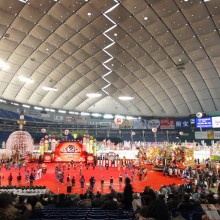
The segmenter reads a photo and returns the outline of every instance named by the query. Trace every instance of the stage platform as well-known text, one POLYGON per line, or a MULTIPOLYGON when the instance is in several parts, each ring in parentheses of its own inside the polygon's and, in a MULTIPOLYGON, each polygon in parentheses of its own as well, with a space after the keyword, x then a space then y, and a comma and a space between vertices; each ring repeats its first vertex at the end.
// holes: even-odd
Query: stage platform
MULTIPOLYGON (((67 170, 67 165, 66 168, 64 180, 64 185, 58 182, 55 177, 55 167, 56 163, 47 163, 47 170, 46 175, 42 175, 41 179, 34 181, 34 186, 45 186, 55 194, 62 193, 67 193, 67 183, 66 178, 69 173, 71 177, 74 175, 76 176, 76 187, 71 189, 71 194, 80 193, 85 193, 89 186, 89 180, 91 176, 94 176, 96 180, 94 192, 100 191, 102 193, 109 193, 110 191, 109 184, 110 176, 112 176, 114 180, 113 188, 118 192, 122 192, 124 188, 124 184, 120 187, 118 179, 120 172, 124 178, 126 172, 130 178, 131 174, 131 169, 129 172, 128 168, 124 169, 112 168, 111 166, 107 171, 104 166, 101 170, 97 165, 93 171, 92 165, 87 170, 85 166, 83 168, 83 174, 85 178, 85 188, 81 190, 79 180, 80 176, 79 171, 79 167, 75 170, 71 166, 70 170, 67 170), (100 181, 103 174, 105 181, 104 187, 102 190, 101 187, 100 181)), ((175 178, 164 177, 162 172, 156 172, 152 171, 152 165, 148 165, 146 166, 148 174, 146 180, 139 181, 138 176, 135 176, 135 180, 132 184, 135 192, 142 192, 145 186, 150 186, 158 190, 162 185, 166 185, 175 183, 176 184, 180 184, 185 183, 180 178, 173 177, 175 178)), ((13 177, 12 185, 18 185, 17 181, 17 177, 19 170, 12 169, 6 171, 3 167, 0 172, 0 175, 3 175, 4 177, 1 184, 3 186, 8 186, 8 177, 11 172, 13 177)), ((21 171, 22 179, 21 186, 28 186, 29 182, 25 183, 25 172, 23 167, 21 171)), ((36 169, 37 163, 29 163, 27 169, 29 172, 32 166, 36 169)))

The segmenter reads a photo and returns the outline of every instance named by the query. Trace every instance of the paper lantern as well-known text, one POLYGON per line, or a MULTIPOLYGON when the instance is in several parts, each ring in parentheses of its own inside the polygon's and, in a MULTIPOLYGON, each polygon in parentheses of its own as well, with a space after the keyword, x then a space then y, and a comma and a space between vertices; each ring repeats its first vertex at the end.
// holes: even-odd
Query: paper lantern
POLYGON ((155 133, 157 132, 157 128, 152 128, 152 132, 155 133))
POLYGON ((65 130, 64 133, 66 135, 70 134, 69 133, 69 130, 65 130))
POLYGON ((198 118, 202 118, 203 114, 202 112, 198 112, 197 114, 196 112, 196 117, 198 118))
POLYGON ((42 128, 41 131, 41 133, 46 133, 46 129, 44 128, 42 128))
POLYGON ((121 117, 115 117, 114 122, 116 125, 119 125, 123 123, 123 118, 121 117))
POLYGON ((179 135, 183 136, 181 135, 185 134, 181 131, 179 133, 179 135))

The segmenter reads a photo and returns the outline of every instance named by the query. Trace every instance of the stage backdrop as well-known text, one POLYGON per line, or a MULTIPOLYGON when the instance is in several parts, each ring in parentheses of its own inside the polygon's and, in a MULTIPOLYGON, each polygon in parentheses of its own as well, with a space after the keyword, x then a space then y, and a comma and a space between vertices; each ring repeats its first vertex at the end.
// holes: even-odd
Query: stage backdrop
POLYGON ((86 151, 83 151, 83 146, 81 143, 77 142, 62 142, 64 143, 60 143, 56 148, 56 149, 54 153, 54 161, 59 162, 68 162, 72 160, 75 162, 86 162, 86 151))

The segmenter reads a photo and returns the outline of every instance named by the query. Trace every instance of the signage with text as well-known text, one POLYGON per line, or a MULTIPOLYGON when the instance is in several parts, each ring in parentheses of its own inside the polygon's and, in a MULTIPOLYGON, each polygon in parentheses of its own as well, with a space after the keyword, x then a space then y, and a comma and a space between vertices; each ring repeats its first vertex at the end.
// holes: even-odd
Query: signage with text
POLYGON ((220 128, 220 116, 218 117, 212 117, 212 124, 213 128, 220 128))
POLYGON ((196 118, 196 128, 212 128, 212 118, 210 117, 206 117, 202 118, 196 118))
POLYGON ((175 119, 161 119, 160 122, 160 129, 175 129, 175 119))

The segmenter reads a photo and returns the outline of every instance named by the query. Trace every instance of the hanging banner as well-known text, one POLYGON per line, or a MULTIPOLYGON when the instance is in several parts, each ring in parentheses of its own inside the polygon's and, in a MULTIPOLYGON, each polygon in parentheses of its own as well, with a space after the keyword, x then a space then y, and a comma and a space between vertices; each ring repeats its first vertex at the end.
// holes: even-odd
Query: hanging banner
POLYGON ((150 119, 152 120, 147 120, 146 123, 147 129, 158 128, 160 127, 160 120, 158 119, 150 119))
POLYGON ((133 129, 146 129, 147 128, 146 124, 146 120, 142 119, 134 119, 133 122, 133 129))
POLYGON ((175 129, 175 119, 161 119, 160 122, 160 129, 175 129))
POLYGON ((212 127, 215 128, 220 128, 220 117, 212 117, 212 127))
POLYGON ((176 122, 175 125, 176 129, 182 129, 180 130, 185 129, 189 129, 190 127, 190 119, 188 118, 179 118, 175 120, 177 121, 176 122))
POLYGON ((73 160, 75 162, 85 162, 86 160, 86 151, 82 151, 83 147, 83 146, 81 143, 77 142, 62 142, 64 143, 60 143, 56 148, 54 154, 54 161, 59 162, 69 162, 73 160))
POLYGON ((120 129, 131 129, 133 126, 133 120, 128 120, 127 119, 123 120, 123 121, 119 126, 120 129))
POLYGON ((60 116, 56 115, 55 117, 54 115, 54 120, 57 121, 63 121, 64 120, 64 116, 60 116))

